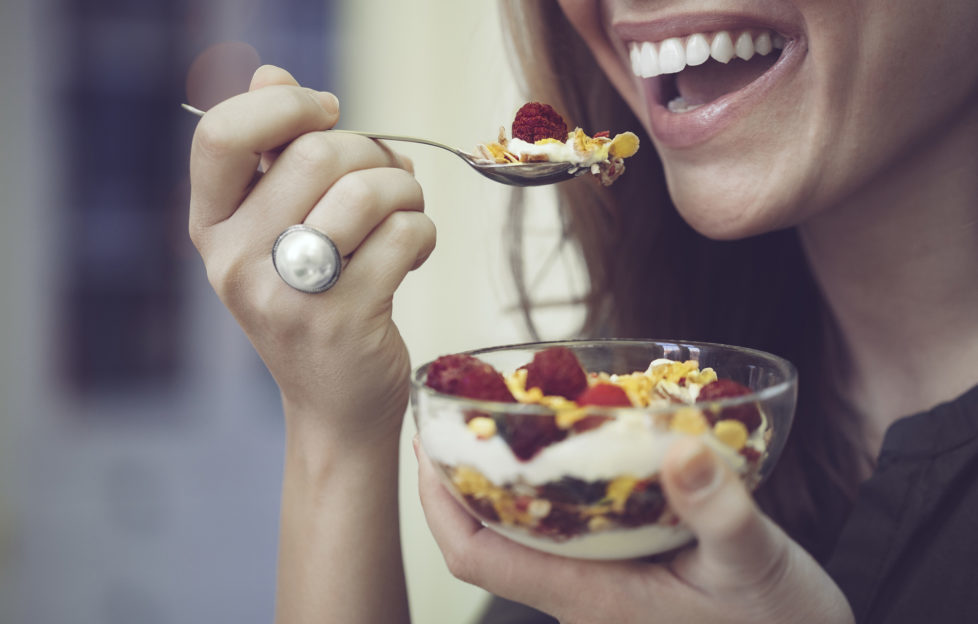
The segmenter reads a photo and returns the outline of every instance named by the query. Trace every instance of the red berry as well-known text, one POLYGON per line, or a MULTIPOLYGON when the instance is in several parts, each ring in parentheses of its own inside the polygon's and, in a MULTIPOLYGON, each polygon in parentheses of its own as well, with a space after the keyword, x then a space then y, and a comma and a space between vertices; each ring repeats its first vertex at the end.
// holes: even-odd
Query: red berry
POLYGON ((510 447, 516 457, 523 461, 531 459, 537 452, 553 443, 562 440, 568 433, 558 427, 553 416, 538 414, 507 414, 501 418, 497 418, 497 426, 500 434, 510 447))
POLYGON ((743 385, 729 379, 718 379, 702 387, 698 396, 698 400, 717 400, 747 395, 751 393, 750 389, 743 385))
MULTIPOLYGON (((748 395, 752 393, 750 389, 730 379, 719 379, 706 385, 701 389, 697 398, 698 402, 714 401, 748 395)), ((750 433, 761 425, 761 416, 755 404, 745 404, 737 406, 724 408, 719 415, 712 421, 729 419, 738 420, 743 423, 750 433)))
POLYGON ((568 399, 573 400, 588 388, 587 375, 573 351, 565 347, 552 347, 536 353, 531 363, 526 365, 527 374, 526 383, 526 388, 540 388, 544 395, 551 396, 561 396, 568 399))
POLYGON ((568 132, 567 125, 561 116, 549 105, 532 101, 522 106, 516 114, 512 127, 512 136, 530 143, 549 138, 563 142, 567 140, 568 132))
POLYGON ((592 386, 587 389, 577 397, 576 402, 582 406, 588 405, 613 407, 622 406, 631 406, 631 402, 625 391, 620 386, 610 383, 599 383, 592 386))
MULTIPOLYGON (((576 402, 581 406, 625 407, 631 406, 631 402, 624 390, 619 386, 609 383, 598 383, 588 388, 576 398, 576 402)), ((573 423, 572 427, 575 432, 579 433, 597 428, 612 418, 592 413, 573 423)))
POLYGON ((426 385, 439 392, 472 399, 505 402, 516 402, 500 373, 487 363, 472 356, 464 354, 441 356, 430 365, 427 372, 426 385))

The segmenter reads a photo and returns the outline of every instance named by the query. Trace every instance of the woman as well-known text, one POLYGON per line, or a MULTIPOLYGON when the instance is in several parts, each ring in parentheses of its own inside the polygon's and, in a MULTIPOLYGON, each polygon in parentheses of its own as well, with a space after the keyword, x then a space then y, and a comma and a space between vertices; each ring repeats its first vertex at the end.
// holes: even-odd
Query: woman
MULTIPOLYGON (((676 444, 667 460, 663 483, 673 506, 699 539, 667 564, 573 562, 528 551, 480 528, 441 489, 424 454, 419 452, 422 498, 429 524, 454 574, 502 596, 537 608, 565 622, 728 622, 975 621, 978 610, 968 591, 978 552, 970 533, 978 514, 978 436, 978 306, 978 59, 970 53, 978 6, 966 0, 922 4, 908 0, 678 1, 566 0, 511 4, 533 98, 550 102, 580 126, 618 130, 643 127, 649 141, 610 192, 571 182, 565 188, 567 220, 587 259, 592 282, 591 325, 614 335, 672 335, 755 346, 780 353, 798 363, 804 383, 792 443, 757 506, 730 473, 697 443, 676 444), (645 50, 671 38, 714 37, 720 31, 769 35, 782 49, 747 61, 657 68, 645 50), (634 266, 683 268, 656 273, 655 297, 641 296, 644 277, 634 266)), ((391 296, 405 274, 422 263, 435 243, 409 163, 373 141, 320 133, 337 121, 336 98, 300 88, 284 70, 265 67, 256 74, 249 93, 220 104, 201 121, 192 149, 191 235, 204 258, 212 284, 251 338, 281 388, 287 431, 278 592, 280 621, 398 622, 408 619, 395 512, 396 447, 407 395, 408 356, 390 317, 391 296), (276 274, 267 254, 280 232, 300 222, 327 233, 348 263, 333 288, 313 296, 288 287, 276 274), (396 390, 382 397, 370 391, 379 384, 396 390)))

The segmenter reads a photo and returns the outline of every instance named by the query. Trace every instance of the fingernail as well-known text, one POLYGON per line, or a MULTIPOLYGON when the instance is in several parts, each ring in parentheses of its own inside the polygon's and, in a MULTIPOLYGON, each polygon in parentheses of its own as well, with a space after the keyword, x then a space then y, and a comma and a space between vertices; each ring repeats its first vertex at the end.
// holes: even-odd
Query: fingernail
POLYGON ((412 439, 412 444, 416 458, 418 457, 420 443, 419 434, 415 434, 412 439))
POLYGON ((690 444, 684 451, 680 461, 680 469, 677 476, 677 481, 681 488, 690 493, 704 492, 709 490, 716 480, 719 473, 717 463, 713 455, 703 443, 690 444))

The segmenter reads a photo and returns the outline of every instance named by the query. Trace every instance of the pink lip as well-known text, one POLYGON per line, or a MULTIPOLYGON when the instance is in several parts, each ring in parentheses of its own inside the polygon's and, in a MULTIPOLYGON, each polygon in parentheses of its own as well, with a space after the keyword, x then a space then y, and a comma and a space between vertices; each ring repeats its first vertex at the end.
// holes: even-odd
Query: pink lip
POLYGON ((786 44, 777 62, 759 78, 737 91, 725 95, 710 103, 688 112, 680 113, 670 112, 662 101, 661 92, 662 77, 644 79, 636 78, 641 84, 652 133, 661 146, 677 149, 688 148, 704 143, 747 114, 785 77, 797 69, 807 52, 807 45, 797 26, 760 18, 740 16, 688 16, 646 23, 616 23, 612 31, 626 43, 633 41, 660 41, 666 38, 687 36, 692 33, 725 30, 734 31, 761 28, 770 29, 786 37, 786 44))

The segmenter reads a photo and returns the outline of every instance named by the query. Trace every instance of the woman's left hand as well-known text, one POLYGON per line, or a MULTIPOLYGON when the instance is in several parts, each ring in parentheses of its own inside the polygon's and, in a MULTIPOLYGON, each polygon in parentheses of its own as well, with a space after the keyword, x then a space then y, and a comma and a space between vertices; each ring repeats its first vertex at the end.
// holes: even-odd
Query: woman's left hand
POLYGON ((568 559, 531 550, 506 539, 475 521, 444 489, 428 457, 418 447, 420 492, 427 521, 453 575, 492 593, 549 613, 565 624, 706 622, 713 623, 852 623, 855 619, 842 593, 816 561, 760 511, 736 474, 699 441, 691 439, 675 443, 664 461, 662 481, 671 506, 696 535, 696 546, 683 550, 665 564, 640 561, 589 561, 568 559))

